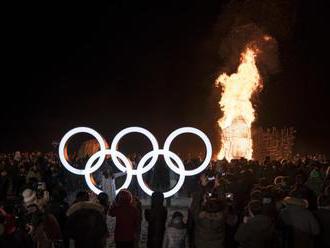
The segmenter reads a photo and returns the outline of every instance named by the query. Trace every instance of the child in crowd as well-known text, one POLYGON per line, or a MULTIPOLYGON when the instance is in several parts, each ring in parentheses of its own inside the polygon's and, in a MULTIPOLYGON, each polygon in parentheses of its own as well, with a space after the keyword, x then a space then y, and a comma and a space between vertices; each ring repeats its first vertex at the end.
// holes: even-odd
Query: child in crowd
POLYGON ((188 248, 188 234, 187 230, 186 225, 183 220, 183 214, 180 212, 175 212, 173 215, 169 225, 168 226, 165 232, 163 244, 163 248, 188 248))

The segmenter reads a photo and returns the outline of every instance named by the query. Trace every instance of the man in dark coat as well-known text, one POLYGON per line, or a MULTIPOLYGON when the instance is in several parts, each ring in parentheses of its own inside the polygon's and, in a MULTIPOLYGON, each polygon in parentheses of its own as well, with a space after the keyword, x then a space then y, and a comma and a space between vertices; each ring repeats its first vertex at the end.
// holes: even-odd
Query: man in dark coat
POLYGON ((165 226, 167 217, 167 209, 163 206, 164 198, 163 194, 159 192, 154 192, 152 196, 151 203, 151 209, 149 209, 145 210, 145 218, 148 223, 148 234, 147 247, 150 248, 155 248, 162 247, 163 239, 165 230, 165 226))
POLYGON ((201 174, 199 179, 199 183, 198 187, 196 191, 192 193, 192 201, 190 207, 188 211, 188 217, 187 224, 189 236, 190 243, 190 247, 194 247, 194 238, 195 222, 196 218, 194 217, 199 214, 203 200, 204 195, 208 192, 212 190, 211 189, 213 185, 209 185, 211 184, 208 180, 208 178, 206 174, 201 174))
POLYGON ((314 239, 316 235, 318 235, 320 230, 318 222, 309 209, 308 211, 308 202, 307 200, 291 196, 292 197, 285 197, 284 202, 286 206, 280 213, 279 218, 283 225, 286 231, 284 241, 288 247, 299 248, 314 248, 314 239))
POLYGON ((271 219, 267 216, 262 214, 263 208, 262 203, 258 200, 253 200, 249 202, 248 207, 249 216, 245 216, 242 223, 239 227, 235 235, 235 240, 239 243, 241 248, 266 248, 271 247, 272 242, 274 237, 274 226, 271 219))
POLYGON ((220 200, 215 198, 211 198, 206 200, 201 207, 200 210, 195 212, 194 221, 195 225, 194 232, 194 243, 196 248, 211 248, 215 247, 219 248, 224 247, 225 237, 225 207, 224 203, 220 200))

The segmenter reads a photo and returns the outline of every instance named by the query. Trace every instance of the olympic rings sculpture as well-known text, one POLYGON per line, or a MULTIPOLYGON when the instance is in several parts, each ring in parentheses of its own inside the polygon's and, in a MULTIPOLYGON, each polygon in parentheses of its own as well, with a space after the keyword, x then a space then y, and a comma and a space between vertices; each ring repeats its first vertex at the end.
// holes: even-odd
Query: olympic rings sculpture
POLYGON ((85 127, 77 127, 67 132, 60 141, 59 148, 59 158, 64 167, 70 172, 77 175, 84 175, 87 185, 94 193, 98 194, 103 192, 92 183, 90 175, 101 167, 107 155, 110 155, 115 166, 122 172, 126 173, 126 179, 123 185, 119 189, 115 190, 117 194, 121 189, 128 188, 134 175, 137 176, 137 181, 139 185, 145 193, 151 196, 153 192, 145 183, 142 175, 152 169, 156 163, 159 155, 162 155, 168 167, 175 173, 179 175, 179 179, 176 185, 168 191, 163 193, 165 198, 171 197, 178 192, 184 183, 185 176, 192 176, 198 174, 207 168, 211 160, 212 154, 212 148, 211 143, 207 136, 201 130, 191 127, 182 127, 172 132, 167 138, 162 149, 159 148, 158 142, 152 133, 141 127, 129 127, 122 130, 115 136, 111 145, 110 149, 107 149, 104 140, 100 134, 91 128, 85 127), (200 137, 204 143, 206 148, 206 155, 204 160, 199 167, 192 170, 186 170, 182 161, 176 154, 170 151, 170 146, 173 141, 179 134, 189 133, 194 134, 200 137), (73 167, 66 159, 66 143, 72 136, 79 133, 86 133, 92 135, 99 143, 100 150, 91 156, 87 162, 84 169, 78 169, 73 167), (133 170, 131 162, 126 156, 116 149, 121 138, 130 133, 139 133, 144 135, 150 140, 153 150, 144 155, 138 163, 137 168, 133 170))

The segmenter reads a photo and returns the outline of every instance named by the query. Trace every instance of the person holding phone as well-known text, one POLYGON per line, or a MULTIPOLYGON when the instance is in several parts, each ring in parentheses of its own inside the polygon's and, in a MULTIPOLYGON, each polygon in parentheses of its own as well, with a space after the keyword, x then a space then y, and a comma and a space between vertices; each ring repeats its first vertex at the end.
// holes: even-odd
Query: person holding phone
POLYGON ((198 213, 195 217, 194 239, 195 247, 198 248, 210 248, 217 247, 219 248, 224 247, 225 237, 225 204, 221 199, 216 198, 212 197, 206 197, 198 213))
POLYGON ((22 194, 24 203, 26 210, 26 219, 30 220, 27 222, 25 227, 27 232, 31 237, 37 248, 38 247, 50 248, 55 247, 61 247, 63 243, 61 230, 59 224, 54 215, 48 213, 44 210, 43 206, 38 204, 38 201, 36 196, 36 192, 30 189, 25 189, 22 194))
POLYGON ((243 223, 241 223, 235 235, 235 240, 239 243, 242 248, 254 247, 263 248, 268 248, 269 244, 273 244, 275 233, 275 228, 271 218, 263 214, 263 206, 261 201, 257 200, 251 200, 248 205, 248 215, 243 217, 243 223))

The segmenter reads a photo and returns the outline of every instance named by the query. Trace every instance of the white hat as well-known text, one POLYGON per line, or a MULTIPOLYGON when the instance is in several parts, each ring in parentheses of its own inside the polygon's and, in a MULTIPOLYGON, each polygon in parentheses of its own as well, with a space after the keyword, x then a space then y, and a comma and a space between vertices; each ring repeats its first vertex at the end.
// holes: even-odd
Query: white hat
POLYGON ((35 191, 34 191, 30 189, 25 189, 22 194, 23 198, 24 198, 23 200, 26 205, 30 205, 36 202, 36 195, 35 191))

